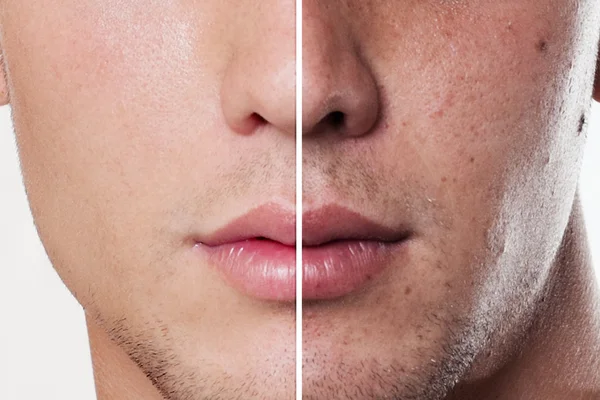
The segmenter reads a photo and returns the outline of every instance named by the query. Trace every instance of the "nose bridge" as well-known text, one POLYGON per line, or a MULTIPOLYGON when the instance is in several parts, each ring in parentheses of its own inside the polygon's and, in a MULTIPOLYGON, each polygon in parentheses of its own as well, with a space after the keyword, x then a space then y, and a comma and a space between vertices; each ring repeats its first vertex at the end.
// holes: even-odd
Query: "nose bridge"
POLYGON ((336 15, 335 8, 319 6, 320 2, 309 0, 304 3, 302 51, 303 55, 303 75, 302 84, 303 106, 302 121, 303 135, 313 135, 327 131, 334 131, 352 136, 362 135, 368 132, 377 120, 379 112, 379 97, 375 77, 367 65, 362 62, 360 51, 354 42, 351 28, 345 23, 342 16, 336 15))
POLYGON ((244 134, 252 133, 257 127, 266 124, 273 125, 277 130, 289 135, 295 135, 295 99, 296 95, 295 78, 295 25, 289 21, 295 21, 293 7, 275 7, 270 9, 264 6, 265 11, 261 12, 261 24, 251 23, 239 32, 246 36, 236 43, 232 56, 226 69, 221 90, 221 100, 223 112, 226 121, 234 131, 244 134))

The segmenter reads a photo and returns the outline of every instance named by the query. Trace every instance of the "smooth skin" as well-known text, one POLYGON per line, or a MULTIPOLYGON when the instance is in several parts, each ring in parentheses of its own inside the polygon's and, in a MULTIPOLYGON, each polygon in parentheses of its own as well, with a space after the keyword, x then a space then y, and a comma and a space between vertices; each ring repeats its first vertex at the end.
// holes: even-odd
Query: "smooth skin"
POLYGON ((295 1, 198 0, 5 0, 0 3, 0 41, 6 73, 3 103, 10 101, 25 185, 38 232, 54 267, 85 310, 99 400, 140 399, 293 399, 295 387, 295 316, 293 304, 275 305, 253 300, 230 288, 211 266, 203 264, 192 250, 191 236, 209 233, 264 202, 277 202, 292 209, 295 202, 295 1))

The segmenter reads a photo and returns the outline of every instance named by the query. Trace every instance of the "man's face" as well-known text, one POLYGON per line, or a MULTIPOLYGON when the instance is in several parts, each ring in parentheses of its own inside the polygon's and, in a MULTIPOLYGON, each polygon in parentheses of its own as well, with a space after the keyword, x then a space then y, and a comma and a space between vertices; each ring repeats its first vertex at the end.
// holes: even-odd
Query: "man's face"
POLYGON ((235 391, 247 391, 248 397, 292 399, 294 387, 294 306, 252 300, 232 288, 194 252, 192 239, 214 233, 233 220, 268 201, 293 209, 295 190, 294 126, 295 122, 294 1, 151 0, 137 1, 95 0, 7 0, 1 6, 2 45, 10 88, 12 109, 26 187, 38 230, 54 266, 85 309, 89 320, 107 330, 171 398, 225 398, 235 398, 235 391), (250 132, 251 112, 257 112, 266 120, 250 132))
POLYGON ((303 196, 305 212, 333 202, 364 216, 387 229, 409 232, 397 246, 381 272, 358 290, 335 301, 304 304, 304 394, 311 399, 371 398, 436 399, 472 366, 467 378, 471 382, 493 371, 507 354, 503 344, 520 337, 560 244, 574 199, 591 97, 599 27, 599 10, 597 1, 443 1, 439 0, 377 1, 303 1, 303 110, 303 196))
MULTIPOLYGON (((600 17, 594 0, 478 1, 304 1, 303 212, 342 207, 403 238, 393 249, 372 279, 340 297, 315 298, 304 305, 304 392, 307 398, 434 398, 473 363, 472 380, 492 371, 504 355, 503 342, 521 336, 520 322, 526 320, 558 247, 573 203, 590 98, 600 17)), ((292 398, 294 385, 294 305, 252 298, 235 289, 194 252, 194 239, 209 237, 249 211, 268 203, 289 210, 294 200, 294 4, 290 1, 191 1, 6 0, 0 9, 4 55, 25 183, 38 230, 54 266, 86 310, 89 319, 106 330, 170 398, 292 398)))

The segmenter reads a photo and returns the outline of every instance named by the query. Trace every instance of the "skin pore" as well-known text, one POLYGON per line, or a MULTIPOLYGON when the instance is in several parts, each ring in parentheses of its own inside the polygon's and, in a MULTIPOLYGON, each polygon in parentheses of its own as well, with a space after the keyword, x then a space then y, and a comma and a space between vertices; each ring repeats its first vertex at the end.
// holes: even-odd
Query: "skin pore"
POLYGON ((237 292, 193 252, 192 237, 214 231, 268 200, 293 209, 295 194, 295 49, 294 2, 240 0, 155 0, 133 1, 109 0, 8 0, 0 2, 0 35, 8 90, 25 185, 38 232, 54 267, 85 310, 99 399, 293 399, 295 384, 295 317, 293 304, 273 304, 253 300, 237 292))
POLYGON ((304 398, 309 399, 507 399, 588 399, 600 397, 600 352, 598 290, 593 274, 576 190, 593 91, 600 26, 600 11, 596 1, 552 0, 508 2, 419 0, 395 1, 303 1, 303 201, 308 209, 332 200, 390 228, 411 231, 403 251, 361 292, 333 301, 304 304, 304 398))

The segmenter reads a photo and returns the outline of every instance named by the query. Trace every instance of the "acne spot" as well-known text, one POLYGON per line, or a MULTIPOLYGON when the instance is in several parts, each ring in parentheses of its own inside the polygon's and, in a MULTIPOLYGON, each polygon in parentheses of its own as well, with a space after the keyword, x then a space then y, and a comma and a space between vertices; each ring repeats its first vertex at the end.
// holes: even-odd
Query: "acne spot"
POLYGON ((537 42, 536 46, 537 50, 541 53, 546 53, 548 49, 548 44, 546 40, 545 39, 541 39, 537 42))
POLYGON ((579 121, 578 128, 578 134, 579 136, 582 132, 586 123, 586 119, 585 114, 582 114, 579 121))
POLYGON ((405 289, 404 293, 406 294, 404 295, 410 295, 412 291, 412 288, 409 286, 408 285, 405 289))
POLYGON ((447 181, 447 177, 442 177, 441 180, 441 182, 446 182, 447 181))

